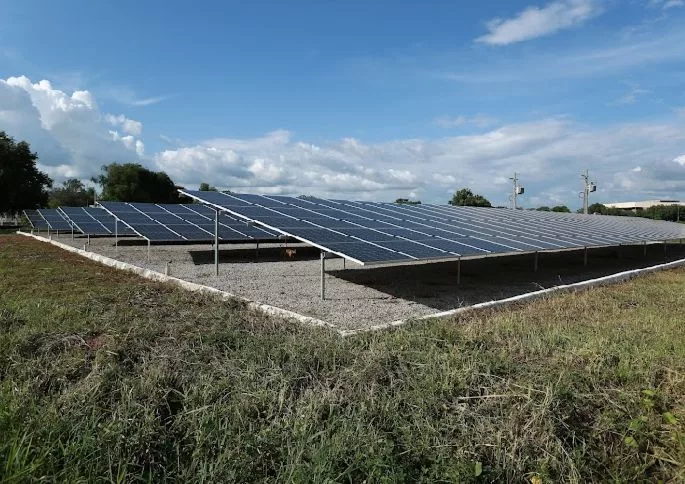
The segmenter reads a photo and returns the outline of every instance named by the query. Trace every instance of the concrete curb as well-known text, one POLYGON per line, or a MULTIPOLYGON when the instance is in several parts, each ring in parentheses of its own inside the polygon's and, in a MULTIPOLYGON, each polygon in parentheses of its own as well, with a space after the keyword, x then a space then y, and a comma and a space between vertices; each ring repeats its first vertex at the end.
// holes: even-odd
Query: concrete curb
POLYGON ((107 266, 134 273, 149 280, 169 283, 190 291, 218 296, 224 300, 231 300, 243 302, 251 309, 270 315, 317 327, 325 327, 334 330, 344 337, 399 327, 409 323, 437 318, 449 317, 475 310, 505 307, 513 304, 541 299, 556 293, 575 292, 622 282, 647 274, 685 266, 685 259, 639 269, 635 269, 572 284, 556 286, 503 299, 490 301, 418 317, 399 320, 383 324, 351 330, 342 329, 334 324, 277 307, 261 303, 211 287, 190 282, 137 266, 106 257, 93 252, 85 251, 47 238, 24 232, 18 230, 17 234, 33 238, 40 241, 49 243, 63 249, 77 254, 107 266))
POLYGON ((337 326, 319 319, 303 315, 281 308, 257 302, 225 291, 180 279, 134 265, 116 260, 93 252, 85 251, 57 241, 33 234, 17 231, 17 234, 33 238, 42 242, 49 243, 62 249, 79 255, 104 265, 135 274, 152 281, 168 283, 189 291, 217 296, 224 300, 238 301, 246 304, 248 308, 270 315, 313 326, 330 328, 339 331, 337 326))
POLYGON ((679 267, 685 266, 685 259, 679 260, 640 269, 636 269, 572 284, 556 286, 499 300, 495 300, 419 317, 394 321, 389 323, 352 330, 340 330, 342 336, 349 336, 374 331, 384 330, 401 326, 411 322, 422 321, 429 319, 448 317, 474 310, 503 307, 517 303, 531 301, 543 298, 556 293, 576 292, 598 287, 624 282, 643 275, 679 267))

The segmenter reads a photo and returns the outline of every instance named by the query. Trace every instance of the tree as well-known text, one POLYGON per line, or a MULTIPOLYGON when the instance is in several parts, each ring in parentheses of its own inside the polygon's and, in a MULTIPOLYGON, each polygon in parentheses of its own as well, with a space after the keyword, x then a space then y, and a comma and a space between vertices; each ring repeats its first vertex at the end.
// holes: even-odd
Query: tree
POLYGON ((203 183, 205 182, 201 183, 199 187, 199 191, 211 191, 215 192, 218 191, 216 187, 212 186, 211 186, 207 183, 203 183))
POLYGON ((163 172, 154 172, 145 168, 139 164, 129 163, 123 164, 113 163, 102 167, 103 173, 98 177, 93 178, 94 182, 99 183, 102 188, 101 198, 105 200, 131 202, 170 203, 178 203, 180 198, 177 188, 167 174, 163 172))
POLYGON ((563 205, 559 205, 551 208, 551 210, 552 212, 569 213, 571 212, 569 208, 567 206, 563 205))
MULTIPOLYGON (((608 210, 606 206, 600 203, 594 203, 588 206, 588 214, 607 214, 608 210)), ((582 209, 580 211, 582 214, 582 209)))
POLYGON ((404 198, 398 198, 394 203, 398 204, 402 204, 415 205, 421 204, 421 201, 417 200, 416 201, 404 198))
POLYGON ((86 188, 80 180, 76 179, 69 179, 63 182, 62 187, 54 189, 49 193, 49 207, 54 208, 62 206, 70 206, 72 207, 87 206, 94 203, 95 191, 93 187, 86 188))
POLYGON ((673 222, 682 220, 685 215, 685 210, 680 206, 676 204, 671 205, 657 205, 643 210, 640 216, 658 220, 674 221, 673 222))
POLYGON ((548 212, 551 211, 551 208, 547 206, 542 206, 535 209, 538 211, 544 211, 548 212))
POLYGON ((449 202, 450 205, 465 206, 488 207, 492 206, 490 202, 486 198, 481 195, 474 194, 469 188, 464 188, 457 191, 449 202))
POLYGON ((52 186, 52 181, 48 175, 38 170, 36 165, 38 158, 37 154, 31 151, 28 142, 22 141, 17 143, 3 131, 0 131, 0 213, 13 215, 24 209, 30 209, 44 207, 49 199, 47 189, 52 186))

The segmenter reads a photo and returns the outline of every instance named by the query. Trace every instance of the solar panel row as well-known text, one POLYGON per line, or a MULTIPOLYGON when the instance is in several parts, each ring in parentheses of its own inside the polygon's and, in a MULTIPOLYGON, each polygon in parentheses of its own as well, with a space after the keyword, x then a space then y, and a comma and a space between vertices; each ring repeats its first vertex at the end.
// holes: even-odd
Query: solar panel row
POLYGON ((31 225, 34 229, 45 230, 49 229, 47 222, 43 218, 37 210, 24 210, 24 214, 29 221, 31 225))
MULTIPOLYGON (((100 236, 114 235, 115 229, 115 218, 103 209, 94 207, 60 207, 59 209, 64 217, 72 223, 74 227, 84 234, 100 236)), ((136 234, 129 228, 123 225, 119 229, 119 235, 126 236, 136 234)))
POLYGON ((277 231, 360 263, 386 263, 428 259, 445 259, 470 256, 551 250, 613 245, 685 237, 685 227, 676 224, 660 223, 644 220, 636 222, 631 218, 594 216, 486 208, 425 205, 401 205, 388 203, 366 202, 242 194, 231 194, 185 190, 181 192, 200 201, 228 211, 237 217, 258 222, 277 231))
MULTIPOLYGON (((215 223, 215 213, 213 209, 199 204, 163 204, 141 203, 109 202, 102 201, 98 203, 108 212, 121 222, 118 226, 127 226, 141 236, 151 241, 210 241, 214 239, 215 223)), ((224 214, 219 217, 219 239, 223 241, 247 241, 276 239, 277 235, 273 232, 262 228, 249 226, 245 222, 224 214)))
POLYGON ((51 230, 60 231, 72 231, 72 226, 69 221, 65 219, 63 215, 56 209, 38 209, 37 211, 47 223, 51 230))

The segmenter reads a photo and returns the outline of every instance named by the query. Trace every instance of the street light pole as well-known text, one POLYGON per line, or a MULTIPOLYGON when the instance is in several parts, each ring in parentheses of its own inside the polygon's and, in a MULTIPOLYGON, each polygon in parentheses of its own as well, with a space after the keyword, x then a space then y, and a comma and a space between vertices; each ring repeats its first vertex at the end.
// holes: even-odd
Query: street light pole
POLYGON ((515 172, 513 177, 508 178, 513 181, 513 191, 511 199, 512 201, 512 207, 515 211, 518 207, 517 200, 517 196, 524 194, 525 191, 524 187, 520 186, 519 183, 518 174, 515 172))
POLYGON ((583 213, 588 215, 589 194, 596 191, 596 186, 595 182, 590 182, 589 171, 585 170, 585 172, 580 174, 584 181, 584 189, 582 193, 583 195, 583 213))

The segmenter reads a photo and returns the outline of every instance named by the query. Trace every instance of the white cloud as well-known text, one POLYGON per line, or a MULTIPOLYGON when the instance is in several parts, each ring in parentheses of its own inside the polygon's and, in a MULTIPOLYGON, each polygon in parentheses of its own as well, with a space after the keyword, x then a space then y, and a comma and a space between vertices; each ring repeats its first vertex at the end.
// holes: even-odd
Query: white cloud
POLYGON ((638 99, 640 97, 651 92, 650 90, 639 88, 638 86, 634 86, 625 94, 617 99, 614 104, 623 105, 634 104, 638 99))
POLYGON ((673 110, 678 116, 683 117, 685 118, 685 106, 681 107, 675 108, 673 110))
MULTIPOLYGON (((0 126, 15 138, 29 140, 33 150, 38 152, 41 168, 56 178, 71 177, 88 178, 99 173, 101 165, 113 161, 138 161, 143 149, 142 141, 130 135, 113 137, 110 132, 107 121, 101 114, 94 96, 88 91, 75 91, 70 94, 54 88, 49 81, 44 80, 34 83, 25 76, 0 79, 0 126)), ((138 128, 134 121, 133 129, 138 128)))
POLYGON ((116 116, 109 114, 105 116, 106 122, 113 126, 120 127, 126 133, 135 136, 141 136, 142 132, 142 124, 141 122, 126 118, 123 114, 116 116))
POLYGON ((649 6, 661 7, 665 10, 673 8, 685 6, 685 0, 650 0, 649 6))
POLYGON ((497 204, 505 204, 508 193, 507 176, 519 172, 531 198, 542 203, 564 203, 573 205, 580 190, 580 171, 586 167, 601 184, 597 196, 607 201, 625 195, 626 186, 630 185, 631 196, 641 193, 668 196, 685 192, 685 168, 669 161, 679 154, 685 139, 684 126, 664 124, 623 124, 601 129, 591 129, 562 118, 547 118, 535 122, 511 124, 479 134, 447 137, 433 140, 409 139, 370 144, 350 138, 319 145, 297 141, 288 131, 278 131, 250 139, 216 139, 190 146, 165 150, 155 156, 157 166, 182 185, 195 186, 206 180, 222 188, 257 193, 309 194, 347 198, 389 200, 420 192, 424 201, 445 202, 445 194, 466 185, 483 194, 497 204))
POLYGON ((448 129, 467 125, 471 125, 482 128, 494 125, 498 121, 494 118, 483 114, 479 114, 474 116, 469 117, 461 115, 457 116, 441 116, 434 119, 434 124, 440 127, 448 129))
POLYGON ((137 98, 131 99, 123 102, 127 103, 133 106, 146 106, 159 103, 169 98, 167 96, 157 96, 159 97, 137 98))
POLYGON ((144 156, 144 145, 142 141, 135 139, 132 135, 128 135, 122 136, 116 131, 109 130, 112 140, 121 142, 127 149, 135 151, 139 156, 144 156))
POLYGON ((506 19, 497 18, 489 21, 486 25, 489 33, 478 38, 477 41, 491 45, 505 45, 524 41, 553 34, 558 31, 578 26, 602 12, 596 0, 559 0, 548 4, 544 7, 530 6, 525 9, 512 18, 506 19))
POLYGON ((465 116, 457 116, 453 117, 447 116, 442 116, 435 119, 434 122, 437 125, 443 128, 452 128, 461 126, 466 124, 467 120, 465 116))
POLYGON ((105 87, 101 92, 104 96, 117 102, 128 106, 141 107, 147 106, 159 103, 168 99, 171 96, 159 96, 141 97, 132 89, 124 87, 105 87))
MULTIPOLYGON (((604 40, 593 42, 590 47, 559 47, 551 51, 539 51, 534 55, 518 52, 511 52, 502 58, 494 56, 486 62, 456 63, 448 56, 438 56, 436 61, 432 61, 435 65, 426 67, 424 59, 416 57, 410 58, 413 63, 423 66, 419 70, 414 71, 415 75, 428 76, 432 79, 451 80, 455 82, 477 84, 480 88, 484 84, 509 84, 519 82, 527 85, 543 83, 556 80, 587 79, 630 71, 642 72, 646 69, 655 70, 659 64, 682 62, 685 58, 685 49, 681 48, 685 40, 685 29, 658 29, 654 27, 646 34, 634 37, 620 38, 609 36, 604 40)), ((389 63, 385 69, 393 75, 409 75, 405 72, 397 70, 401 65, 389 63)))
POLYGON ((129 118, 124 115, 109 117, 100 113, 95 96, 86 91, 66 93, 56 89, 47 81, 33 83, 27 78, 0 79, 0 126, 15 138, 28 140, 39 154, 41 166, 59 181, 65 177, 87 178, 98 173, 102 164, 114 161, 136 161, 167 172, 177 183, 191 187, 205 181, 219 187, 256 193, 308 194, 346 198, 392 200, 413 193, 426 202, 444 202, 455 189, 467 186, 487 196, 496 204, 506 204, 508 193, 507 177, 518 171, 531 203, 577 203, 581 169, 589 168, 601 186, 594 200, 601 201, 624 198, 629 188, 631 198, 685 197, 685 119, 673 116, 666 122, 623 123, 600 128, 580 125, 567 118, 550 117, 531 122, 506 124, 479 133, 433 139, 401 139, 372 143, 353 138, 344 138, 323 143, 313 143, 298 139, 288 130, 278 130, 254 138, 216 138, 190 144, 181 142, 157 153, 145 155, 144 140, 130 132, 137 128, 124 129, 129 118))

